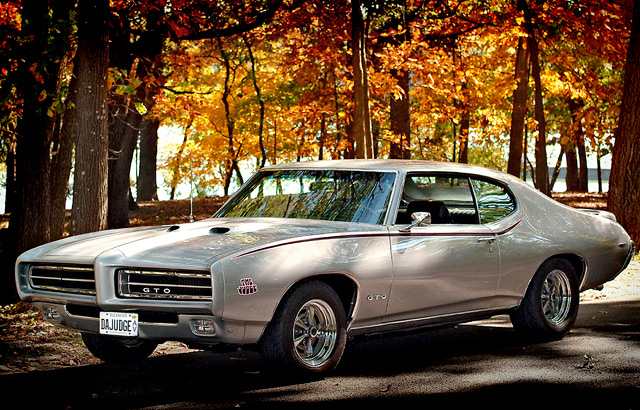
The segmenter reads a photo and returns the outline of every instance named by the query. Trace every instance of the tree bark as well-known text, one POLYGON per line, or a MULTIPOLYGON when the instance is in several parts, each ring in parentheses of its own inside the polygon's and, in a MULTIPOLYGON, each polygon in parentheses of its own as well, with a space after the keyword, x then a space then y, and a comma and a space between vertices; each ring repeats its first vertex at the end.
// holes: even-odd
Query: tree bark
POLYGON ((566 190, 570 192, 577 192, 579 189, 579 177, 577 157, 575 146, 571 141, 568 145, 567 143, 564 148, 566 156, 566 164, 567 168, 565 180, 566 182, 566 190))
POLYGON ((16 248, 16 255, 33 247, 50 241, 50 147, 54 122, 46 113, 57 84, 57 69, 47 72, 43 70, 44 61, 40 61, 42 50, 48 49, 49 23, 48 19, 49 7, 48 0, 39 0, 22 6, 22 32, 26 40, 23 51, 19 89, 23 98, 23 112, 17 128, 18 132, 15 155, 15 201, 11 213, 10 228, 14 234, 15 241, 10 244, 16 248), (42 82, 37 80, 32 70, 36 70, 43 78, 42 82))
POLYGON ((172 179, 170 189, 170 200, 174 200, 178 183, 180 179, 180 166, 185 148, 188 141, 189 131, 191 127, 193 121, 190 121, 188 125, 184 128, 183 139, 182 143, 175 156, 176 160, 174 165, 172 179))
POLYGON ((125 227, 129 225, 128 213, 129 209, 130 177, 132 160, 142 122, 142 115, 125 100, 119 104, 111 107, 111 115, 115 122, 110 126, 109 133, 108 196, 108 225, 109 229, 125 227))
POLYGON ((222 44, 222 40, 218 37, 217 41, 218 49, 222 58, 225 69, 224 85, 222 99, 225 110, 225 119, 227 131, 227 157, 225 162, 224 193, 225 196, 229 195, 230 188, 234 171, 236 171, 237 175, 241 175, 238 168, 237 161, 237 150, 235 149, 234 142, 235 120, 232 116, 229 101, 231 90, 231 84, 232 70, 229 57, 222 44))
POLYGON ((549 176, 547 160, 546 123, 543 100, 538 51, 536 40, 530 37, 529 40, 532 56, 532 70, 536 89, 535 94, 535 117, 538 124, 538 134, 535 147, 536 171, 537 188, 546 195, 550 195, 549 176))
POLYGON ((465 108, 462 115, 460 127, 460 133, 459 140, 460 146, 459 145, 458 163, 468 163, 468 143, 470 128, 470 116, 468 108, 465 108))
POLYGON ((640 121, 640 0, 634 0, 633 16, 630 39, 625 67, 623 95, 618 127, 615 133, 615 144, 613 148, 612 163, 609 185, 608 202, 608 209, 615 214, 618 220, 627 231, 636 244, 640 243, 640 190, 640 174, 636 168, 640 161, 640 121))
POLYGON ((352 0, 352 12, 351 16, 352 30, 352 63, 354 79, 354 105, 353 126, 355 142, 355 150, 356 158, 367 159, 374 157, 373 142, 369 102, 369 97, 365 41, 366 37, 364 20, 362 12, 362 4, 361 0, 352 0))
POLYGON ((530 65, 529 58, 529 52, 525 37, 519 37, 516 61, 515 79, 517 84, 513 94, 513 105, 511 117, 511 124, 509 154, 507 172, 512 175, 520 177, 522 168, 524 133, 529 76, 529 69, 530 65))
POLYGON ((580 110, 584 104, 582 100, 577 100, 571 98, 567 101, 572 120, 572 139, 577 150, 579 164, 578 171, 578 183, 576 189, 579 192, 588 192, 588 169, 586 151, 584 140, 584 133, 582 125, 580 121, 580 110))
POLYGON ((530 54, 531 62, 531 68, 535 86, 535 118, 537 122, 538 132, 535 147, 536 169, 535 169, 537 188, 543 193, 547 195, 551 195, 549 183, 549 171, 547 161, 546 122, 544 110, 543 93, 541 78, 541 68, 539 58, 539 50, 532 13, 531 9, 525 0, 519 0, 519 6, 524 10, 525 22, 525 26, 528 34, 527 43, 530 54))
POLYGON ((261 155, 259 166, 261 168, 265 166, 267 161, 267 154, 264 142, 264 137, 265 107, 265 103, 262 97, 261 89, 258 83, 257 79, 255 58, 253 52, 252 47, 246 36, 242 36, 248 51, 250 60, 251 70, 251 77, 259 107, 258 141, 261 155))
POLYGON ((409 73, 405 70, 393 70, 392 75, 396 80, 398 85, 402 90, 402 95, 398 99, 392 94, 390 98, 390 131, 399 139, 396 141, 392 141, 390 145, 390 158, 407 159, 411 158, 411 135, 410 107, 409 94, 409 73))
POLYGON ((109 0, 81 0, 79 4, 78 50, 76 56, 78 71, 77 111, 78 137, 74 183, 74 195, 72 213, 72 233, 77 234, 101 230, 107 228, 107 200, 108 178, 107 158, 108 146, 108 117, 107 94, 108 64, 108 32, 109 0))
POLYGON ((463 98, 459 105, 461 110, 460 129, 460 133, 458 138, 459 144, 458 163, 468 163, 468 146, 471 120, 470 115, 470 109, 469 105, 470 103, 468 87, 465 79, 464 78, 461 88, 463 98))
MULTIPOLYGON (((108 228, 115 228, 125 227, 129 225, 129 219, 128 215, 132 200, 130 193, 130 177, 132 161, 142 123, 143 113, 139 112, 133 102, 142 103, 149 108, 158 87, 144 83, 137 87, 137 93, 132 96, 118 96, 115 102, 110 106, 111 120, 109 128, 109 178, 108 201, 108 228)), ((110 62, 111 66, 129 71, 135 69, 137 79, 158 76, 158 57, 162 50, 166 34, 160 24, 163 11, 159 9, 152 9, 145 17, 146 25, 145 30, 138 35, 135 42, 131 43, 131 29, 119 30, 112 30, 110 41, 110 62), (138 59, 137 65, 133 62, 138 59)), ((131 17, 126 15, 121 18, 128 24, 131 17)))
POLYGON ((66 209, 67 197, 69 193, 69 179, 72 167, 73 159, 73 152, 77 142, 78 125, 77 110, 77 92, 78 64, 74 64, 74 74, 71 80, 69 88, 69 93, 65 102, 66 107, 62 119, 62 126, 59 139, 54 150, 52 157, 52 174, 58 176, 51 181, 51 240, 60 239, 64 233, 66 214, 66 209))
POLYGON ((157 151, 159 120, 154 118, 144 120, 140 137, 140 167, 137 188, 137 201, 145 201, 158 200, 157 189, 157 180, 156 176, 157 168, 157 151))

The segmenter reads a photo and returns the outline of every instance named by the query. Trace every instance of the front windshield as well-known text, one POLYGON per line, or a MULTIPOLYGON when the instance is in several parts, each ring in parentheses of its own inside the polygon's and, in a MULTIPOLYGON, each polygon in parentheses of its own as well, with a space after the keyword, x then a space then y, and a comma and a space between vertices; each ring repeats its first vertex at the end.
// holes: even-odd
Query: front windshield
POLYGON ((218 212, 214 217, 259 217, 292 218, 383 224, 388 206, 395 177, 395 173, 355 171, 316 170, 283 170, 279 171, 262 171, 218 212))

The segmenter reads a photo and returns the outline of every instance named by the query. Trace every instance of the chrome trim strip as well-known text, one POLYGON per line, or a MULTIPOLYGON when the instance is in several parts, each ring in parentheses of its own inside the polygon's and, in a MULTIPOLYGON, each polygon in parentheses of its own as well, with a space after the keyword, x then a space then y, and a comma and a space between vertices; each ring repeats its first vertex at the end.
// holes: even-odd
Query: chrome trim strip
POLYGON ((359 327, 351 327, 348 332, 358 334, 376 333, 381 332, 386 332, 385 328, 397 328, 397 330, 401 330, 443 325, 449 323, 460 323, 471 322, 477 320, 481 320, 482 317, 491 317, 501 312, 505 312, 513 308, 517 307, 517 305, 505 305, 505 306, 452 313, 409 319, 387 322, 359 327), (464 317, 469 316, 469 320, 460 321, 458 320, 447 320, 459 317, 464 317))
POLYGON ((29 284, 33 289, 44 290, 70 294, 96 295, 95 284, 94 270, 92 266, 55 265, 34 265, 29 266, 28 274, 29 284), (93 284, 92 289, 86 289, 81 287, 63 286, 63 283, 93 284), (88 278, 81 278, 73 277, 73 275, 65 276, 65 272, 79 273, 86 274, 88 278), (35 284, 33 279, 37 280, 57 282, 58 284, 35 284), (45 276, 47 271, 52 273, 53 276, 45 276), (41 271, 40 274, 34 274, 34 271, 41 271))
POLYGON ((124 268, 116 269, 116 277, 118 293, 118 297, 126 298, 149 299, 182 300, 211 300, 213 296, 213 289, 210 272, 185 272, 168 270, 166 271, 154 271, 146 269, 124 268), (176 289, 178 293, 170 293, 144 292, 131 290, 132 286, 144 287, 151 288, 176 289), (192 280, 201 282, 195 284, 173 283, 159 283, 163 277, 168 278, 177 279, 177 283, 181 280, 192 280), (184 293, 180 293, 180 289, 202 290, 207 291, 207 295, 192 295, 184 293), (138 277, 133 281, 129 281, 130 277, 134 275, 143 276, 138 277), (207 285, 202 284, 203 280, 207 281, 207 285), (148 282, 143 281, 148 278, 148 282))

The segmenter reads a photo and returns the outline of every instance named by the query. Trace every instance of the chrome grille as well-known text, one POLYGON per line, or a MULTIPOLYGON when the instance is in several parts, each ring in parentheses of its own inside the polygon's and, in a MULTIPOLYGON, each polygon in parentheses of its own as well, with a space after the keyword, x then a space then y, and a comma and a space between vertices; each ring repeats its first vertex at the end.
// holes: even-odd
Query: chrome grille
POLYGON ((195 300, 212 299, 212 291, 211 274, 207 272, 159 271, 127 269, 118 269, 117 274, 119 285, 119 296, 129 298, 141 298, 195 300))
POLYGON ((32 288, 38 289, 69 293, 96 295, 94 271, 92 266, 67 266, 45 265, 32 265, 29 270, 29 280, 32 288))

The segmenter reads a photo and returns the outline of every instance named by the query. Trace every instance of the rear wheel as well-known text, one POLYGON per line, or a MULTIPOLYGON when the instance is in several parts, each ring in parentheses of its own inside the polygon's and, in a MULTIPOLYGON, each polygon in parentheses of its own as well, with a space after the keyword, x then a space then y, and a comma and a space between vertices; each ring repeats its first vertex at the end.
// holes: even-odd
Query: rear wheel
POLYGON ((343 304, 333 289, 323 282, 314 281, 304 283, 286 298, 265 330, 259 344, 260 353, 266 362, 273 368, 311 374, 317 374, 329 371, 336 367, 343 353, 346 341, 346 319, 343 304))
POLYGON ((158 343, 146 340, 125 338, 89 333, 82 333, 82 338, 85 345, 92 354, 101 360, 113 363, 121 363, 132 362, 142 360, 150 356, 154 351, 158 343))
POLYGON ((511 320, 516 330, 530 337, 538 339, 559 339, 568 333, 575 322, 578 311, 579 293, 575 268, 567 261, 563 259, 551 259, 543 264, 536 273, 530 284, 526 294, 519 307, 510 313, 511 320))

